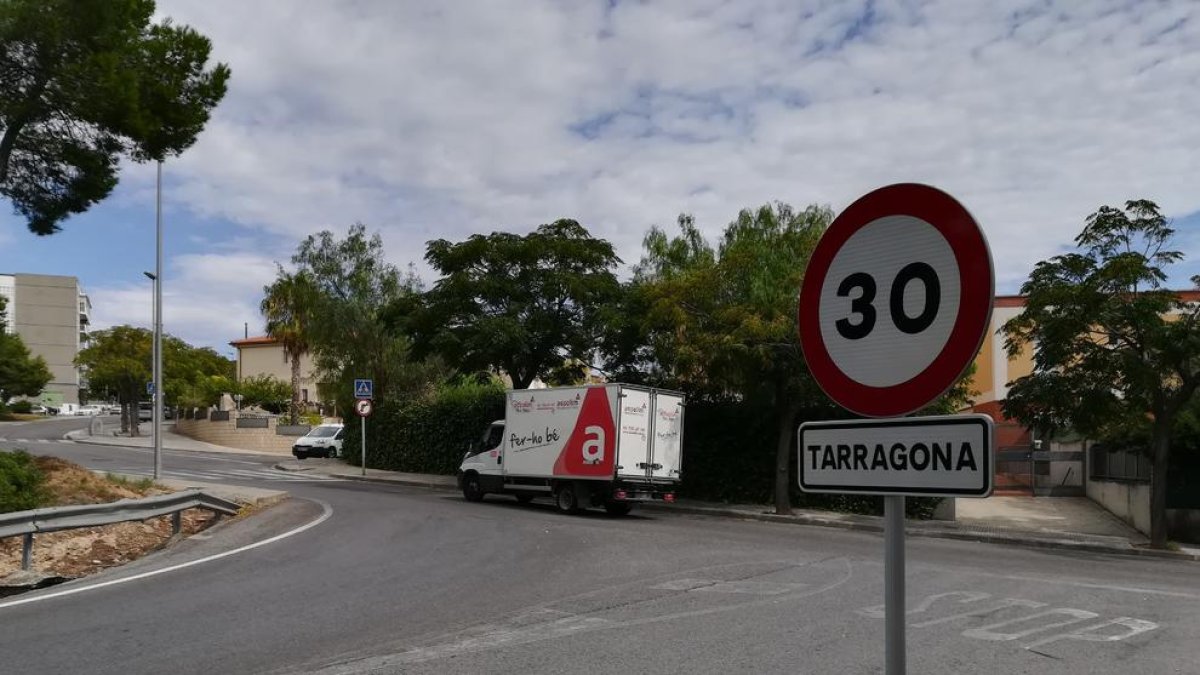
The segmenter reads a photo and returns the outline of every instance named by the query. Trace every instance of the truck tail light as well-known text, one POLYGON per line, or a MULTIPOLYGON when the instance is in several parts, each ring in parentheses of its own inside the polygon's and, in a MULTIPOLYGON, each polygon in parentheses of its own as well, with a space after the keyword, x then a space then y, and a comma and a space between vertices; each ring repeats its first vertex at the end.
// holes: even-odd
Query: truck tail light
POLYGON ((614 499, 619 501, 627 499, 627 495, 626 491, 622 490, 617 490, 614 494, 614 499))
POLYGON ((669 503, 675 503, 675 493, 664 493, 663 498, 664 502, 669 503))

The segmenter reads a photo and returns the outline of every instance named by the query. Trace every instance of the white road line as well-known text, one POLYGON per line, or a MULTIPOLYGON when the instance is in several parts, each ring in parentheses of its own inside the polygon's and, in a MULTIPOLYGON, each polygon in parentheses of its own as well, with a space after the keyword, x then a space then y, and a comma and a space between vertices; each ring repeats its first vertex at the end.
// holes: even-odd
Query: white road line
POLYGON ((178 471, 166 471, 166 478, 179 477, 187 479, 196 479, 208 481, 218 480, 226 477, 218 473, 214 472, 213 473, 197 471, 176 470, 178 471))
POLYGON ((0 609, 38 602, 147 578, 224 558, 282 540, 306 531, 320 524, 332 516, 333 510, 331 505, 321 500, 312 500, 321 505, 323 509, 322 515, 304 525, 272 537, 228 551, 167 567, 85 586, 75 587, 47 594, 0 603, 0 609))

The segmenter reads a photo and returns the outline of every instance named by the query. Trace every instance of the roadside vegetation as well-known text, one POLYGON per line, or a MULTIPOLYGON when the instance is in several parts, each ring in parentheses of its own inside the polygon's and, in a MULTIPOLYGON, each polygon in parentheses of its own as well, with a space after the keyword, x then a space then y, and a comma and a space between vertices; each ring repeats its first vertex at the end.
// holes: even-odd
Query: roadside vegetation
MULTIPOLYGON (((57 457, 35 456, 19 451, 0 452, 0 514, 49 507, 108 503, 124 499, 134 499, 171 492, 150 479, 98 474, 57 457)), ((36 571, 43 574, 73 578, 136 559, 169 543, 172 536, 170 518, 158 518, 151 521, 122 523, 94 528, 84 528, 36 535, 33 557, 36 571)), ((21 537, 10 537, 0 541, 0 578, 20 569, 21 537)), ((183 535, 190 535, 203 529, 213 522, 212 514, 194 508, 183 513, 183 535)))

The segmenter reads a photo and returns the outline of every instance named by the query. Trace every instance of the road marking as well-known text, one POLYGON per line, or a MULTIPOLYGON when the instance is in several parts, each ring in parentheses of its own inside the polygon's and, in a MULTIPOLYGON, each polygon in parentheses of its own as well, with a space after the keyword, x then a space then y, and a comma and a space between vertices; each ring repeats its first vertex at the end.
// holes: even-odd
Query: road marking
POLYGON ((1094 642, 1104 642, 1124 640, 1140 633, 1156 629, 1158 624, 1148 621, 1126 617, 1118 618, 1081 628, 1076 631, 1053 636, 1029 644, 1024 647, 1030 650, 1061 640, 1076 640, 1094 642), (1095 632, 1110 626, 1121 626, 1130 630, 1124 634, 1104 635, 1096 635, 1095 632))
MULTIPOLYGON (((968 638, 1007 642, 1027 637, 1034 634, 1080 623, 1100 616, 1095 612, 1073 608, 1052 608, 961 631, 961 635, 968 638), (1019 630, 1004 632, 997 630, 1023 624, 1031 626, 1019 630), (1067 618, 1039 624, 1035 620, 1061 617, 1067 618)), ((1057 641, 1074 640, 1089 642, 1116 642, 1159 628, 1159 624, 1150 621, 1128 617, 1119 617, 1045 637, 1026 644, 1022 648, 1042 654, 1037 648, 1057 641), (1110 635, 1099 635, 1099 631, 1114 626, 1126 629, 1110 635)), ((1011 608, 1042 610, 1048 603, 1017 598, 996 598, 997 602, 972 610, 953 614, 935 619, 909 624, 911 628, 922 628, 992 615, 1011 608)), ((993 596, 988 593, 969 591, 952 591, 927 596, 905 615, 924 613, 940 599, 955 597, 963 598, 955 604, 976 603, 993 596)), ((861 615, 876 619, 884 619, 883 606, 872 606, 856 610, 861 615)))
POLYGON ((978 628, 968 629, 962 632, 963 636, 979 639, 997 641, 1009 641, 1028 636, 1034 633, 1077 623, 1098 617, 1097 613, 1089 611, 1070 608, 1056 608, 1029 615, 1006 620, 978 628), (1043 625, 1038 625, 1014 632, 997 632, 996 629, 1048 617, 1058 617, 1066 615, 1067 619, 1043 625))
POLYGON ((991 615, 1012 607, 1019 607, 1031 609, 1039 609, 1048 605, 1047 603, 1016 598, 1005 598, 994 604, 983 608, 909 625, 915 628, 921 628, 960 620, 968 618, 977 618, 991 615))
POLYGON ((38 602, 121 584, 147 578, 217 560, 264 546, 302 533, 328 520, 334 512, 331 505, 321 500, 310 500, 322 505, 323 513, 312 521, 294 529, 245 546, 183 563, 130 576, 83 586, 69 588, 47 594, 0 603, 0 609, 38 602))
MULTIPOLYGON (((952 591, 929 596, 912 608, 906 611, 906 616, 922 613, 926 611, 939 599, 952 597, 961 597, 960 603, 974 602, 991 596, 987 593, 966 591, 952 591)), ((858 613, 868 617, 881 619, 885 617, 885 605, 880 605, 859 609, 858 613)))
MULTIPOLYGON (((565 604, 646 583, 641 580, 550 601, 527 609, 506 624, 485 624, 474 628, 482 633, 470 636, 467 631, 440 637, 445 641, 423 646, 416 646, 401 652, 334 663, 309 671, 309 675, 344 675, 373 672, 399 664, 422 663, 500 647, 523 645, 582 633, 614 629, 624 629, 777 604, 781 596, 772 596, 743 602, 633 619, 613 620, 587 614, 575 614, 552 609, 549 604, 565 604), (526 617, 535 619, 531 624, 526 617), (545 620, 537 621, 543 615, 545 620)), ((837 557, 822 559, 798 565, 791 561, 777 561, 793 567, 801 567, 829 563, 838 564, 842 569, 832 581, 783 596, 788 600, 798 600, 819 595, 840 587, 853 578, 853 567, 846 558, 837 557)), ((677 580, 680 586, 709 583, 707 579, 671 579, 649 587, 670 590, 677 580)), ((700 572, 732 566, 727 564, 682 571, 700 572)), ((593 612, 600 613, 613 608, 601 608, 593 612)))

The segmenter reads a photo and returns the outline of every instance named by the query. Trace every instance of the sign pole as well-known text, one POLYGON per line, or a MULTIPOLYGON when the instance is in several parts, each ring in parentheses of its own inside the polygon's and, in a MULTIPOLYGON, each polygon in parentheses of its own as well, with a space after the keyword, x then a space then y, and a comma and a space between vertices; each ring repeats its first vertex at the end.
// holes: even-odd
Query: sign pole
POLYGON ((853 202, 826 229, 809 259, 802 284, 797 317, 800 341, 810 373, 829 398, 847 410, 876 421, 806 422, 799 430, 799 483, 803 491, 884 495, 885 673, 889 675, 906 675, 905 612, 905 495, 987 498, 993 490, 994 462, 992 420, 981 415, 944 416, 940 418, 900 419, 942 396, 977 356, 990 327, 995 285, 990 250, 981 228, 966 209, 950 195, 924 184, 895 184, 875 190, 853 202))
POLYGON ((367 448, 366 443, 366 425, 367 419, 364 415, 360 417, 361 439, 361 475, 366 477, 366 462, 367 456, 366 452, 367 448))
POLYGON ((905 496, 890 495, 885 498, 885 653, 886 675, 906 675, 905 601, 905 496))

